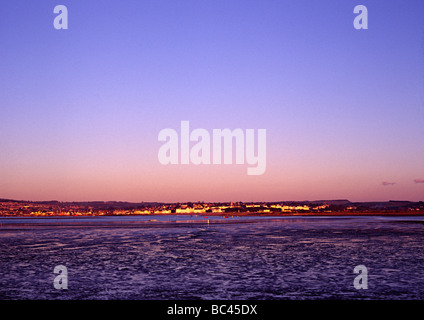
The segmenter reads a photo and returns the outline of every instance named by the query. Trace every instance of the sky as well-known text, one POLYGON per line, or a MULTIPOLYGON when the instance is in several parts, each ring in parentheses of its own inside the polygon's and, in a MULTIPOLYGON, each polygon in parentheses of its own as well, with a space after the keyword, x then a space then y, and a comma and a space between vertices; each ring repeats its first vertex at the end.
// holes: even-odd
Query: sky
POLYGON ((424 200, 424 2, 420 0, 391 1, 363 0, 291 0, 123 0, 5 0, 0 2, 0 198, 25 200, 167 202, 206 201, 271 201, 345 199, 353 201, 424 200), (247 165, 228 164, 224 165, 163 165, 158 160, 158 152, 163 143, 157 140, 159 132, 166 127, 180 131, 181 121, 189 121, 191 129, 202 128, 212 133, 213 129, 266 129, 266 172, 261 175, 246 175, 247 165), (353 26, 355 5, 365 5, 368 10, 368 29, 357 30, 353 26), (56 30, 53 24, 57 4, 68 8, 68 29, 56 30))

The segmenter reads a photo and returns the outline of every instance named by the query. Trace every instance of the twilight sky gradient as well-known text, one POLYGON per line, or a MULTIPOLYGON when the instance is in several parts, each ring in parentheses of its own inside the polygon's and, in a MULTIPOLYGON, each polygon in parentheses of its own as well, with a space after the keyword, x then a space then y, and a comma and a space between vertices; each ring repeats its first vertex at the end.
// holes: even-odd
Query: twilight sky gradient
POLYGON ((42 0, 5 0, 0 2, 0 198, 31 200, 51 200, 194 201, 262 201, 331 199, 346 198, 352 201, 424 200, 424 175, 424 1, 318 0, 145 0, 42 0), (267 129, 267 171, 262 177, 246 175, 247 165, 161 165, 156 157, 159 149, 158 132, 165 128, 180 129, 180 120, 189 120, 191 128, 267 129), (359 4, 367 5, 369 13, 369 30, 355 30, 353 8, 359 4), (69 30, 54 30, 54 6, 64 4, 69 9, 69 30))

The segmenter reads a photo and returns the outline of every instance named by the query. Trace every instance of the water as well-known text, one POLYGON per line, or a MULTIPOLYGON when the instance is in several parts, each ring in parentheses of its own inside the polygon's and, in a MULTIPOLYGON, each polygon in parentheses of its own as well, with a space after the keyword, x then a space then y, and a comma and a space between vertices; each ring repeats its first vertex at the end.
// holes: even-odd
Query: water
POLYGON ((0 299, 224 299, 420 299, 424 299, 424 247, 424 217, 235 217, 173 216, 142 216, 116 217, 24 218, 0 218, 0 299), (68 268, 68 290, 56 290, 52 284, 56 275, 52 271, 57 264, 68 268), (358 290, 353 287, 355 276, 353 269, 358 265, 366 265, 368 272, 368 290, 358 290))

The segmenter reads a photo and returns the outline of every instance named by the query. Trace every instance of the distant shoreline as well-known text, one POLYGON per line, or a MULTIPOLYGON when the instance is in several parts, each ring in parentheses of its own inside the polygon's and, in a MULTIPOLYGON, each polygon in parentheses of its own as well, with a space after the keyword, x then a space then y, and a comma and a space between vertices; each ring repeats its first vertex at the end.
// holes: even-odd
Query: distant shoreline
POLYGON ((218 217, 260 217, 327 217, 336 216, 340 217, 344 216, 348 217, 361 216, 424 216, 424 212, 420 211, 416 213, 410 211, 388 212, 375 211, 371 212, 331 212, 309 213, 271 213, 267 212, 263 213, 239 212, 231 213, 213 213, 191 214, 186 213, 182 214, 171 213, 171 214, 156 213, 148 214, 123 214, 101 215, 91 215, 87 214, 81 215, 51 215, 45 216, 13 215, 1 215, 0 218, 73 218, 78 217, 82 218, 87 217, 111 217, 118 216, 122 217, 129 216, 142 216, 146 217, 151 216, 183 216, 218 217))

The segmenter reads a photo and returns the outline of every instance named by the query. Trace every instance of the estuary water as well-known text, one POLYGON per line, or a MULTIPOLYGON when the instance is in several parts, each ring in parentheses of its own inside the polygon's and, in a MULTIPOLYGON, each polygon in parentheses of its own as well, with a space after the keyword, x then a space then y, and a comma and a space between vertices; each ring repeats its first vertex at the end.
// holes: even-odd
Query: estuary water
POLYGON ((71 299, 75 300, 98 299, 188 300, 207 299, 231 300, 264 299, 424 299, 424 217, 385 217, 381 216, 355 217, 255 217, 185 216, 165 215, 159 216, 65 217, 61 218, 0 218, 0 299, 71 299), (57 264, 67 267, 68 287, 65 291, 54 288, 54 279, 59 275, 52 272, 57 264), (356 289, 354 268, 361 264, 367 268, 367 289, 356 289))

